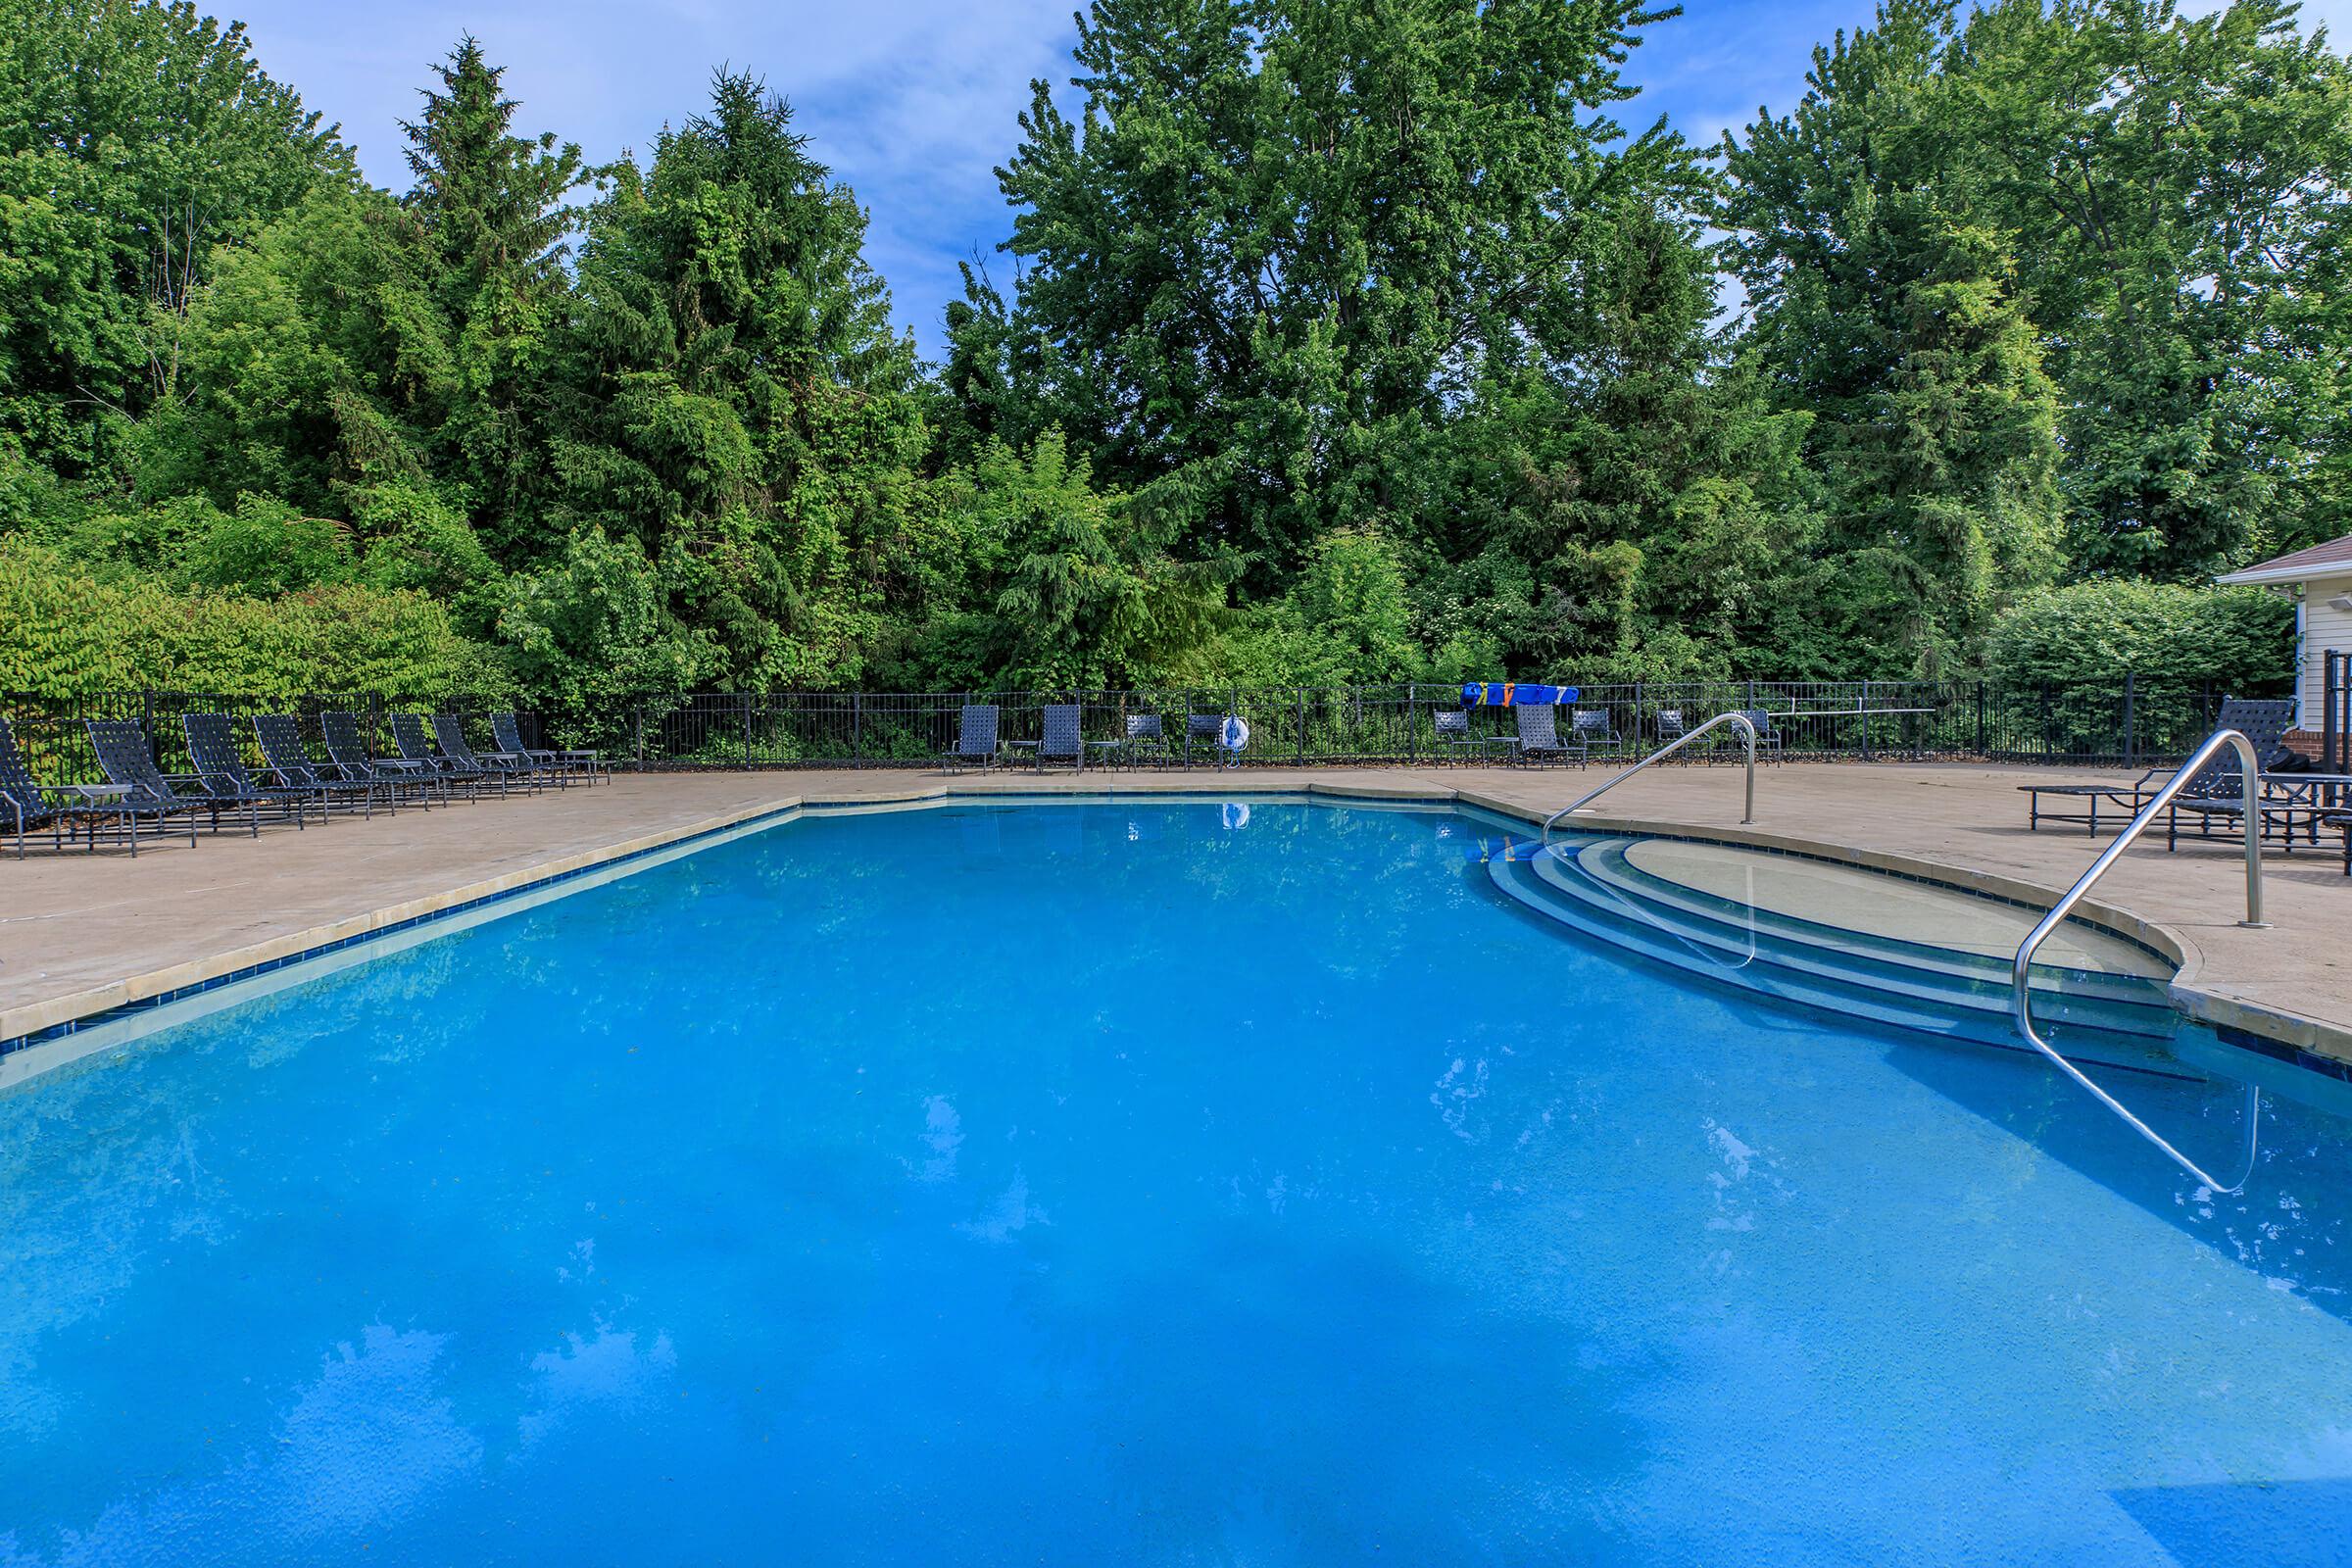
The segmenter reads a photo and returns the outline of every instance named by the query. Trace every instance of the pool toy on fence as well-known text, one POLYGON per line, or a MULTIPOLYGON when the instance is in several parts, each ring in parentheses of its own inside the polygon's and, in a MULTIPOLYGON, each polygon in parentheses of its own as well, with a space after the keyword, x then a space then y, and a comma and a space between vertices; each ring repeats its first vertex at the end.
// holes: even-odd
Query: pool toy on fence
POLYGON ((1520 682, 1465 682, 1462 687, 1461 703, 1465 709, 1476 707, 1562 706, 1579 701, 1581 691, 1579 687, 1520 682))

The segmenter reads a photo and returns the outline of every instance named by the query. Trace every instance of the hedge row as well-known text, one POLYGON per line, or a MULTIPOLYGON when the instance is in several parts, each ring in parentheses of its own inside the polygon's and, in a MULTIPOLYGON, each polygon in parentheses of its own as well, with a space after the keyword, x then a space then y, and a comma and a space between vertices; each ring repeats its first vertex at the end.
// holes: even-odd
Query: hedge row
POLYGON ((139 689, 288 696, 316 692, 379 693, 427 698, 462 692, 497 695, 512 691, 512 678, 489 651, 456 633, 445 607, 420 593, 339 584, 270 600, 224 593, 178 593, 148 580, 95 580, 81 564, 26 540, 0 537, 0 691, 29 692, 56 699, 139 689))

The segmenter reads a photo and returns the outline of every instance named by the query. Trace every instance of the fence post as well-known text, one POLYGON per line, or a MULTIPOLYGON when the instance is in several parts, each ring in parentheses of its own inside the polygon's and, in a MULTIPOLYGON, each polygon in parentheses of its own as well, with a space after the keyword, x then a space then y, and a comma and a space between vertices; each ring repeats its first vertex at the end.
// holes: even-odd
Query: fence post
POLYGON ((1297 765, 1303 766, 1306 738, 1306 688, 1300 687, 1297 695, 1297 765))
POLYGON ((1862 682, 1858 699, 1859 726, 1861 733, 1861 757, 1866 763, 1872 760, 1872 746, 1870 732, 1869 702, 1871 683, 1866 677, 1862 682))
POLYGON ((2124 765, 2127 769, 2134 765, 2135 754, 2135 671, 2128 669, 2124 685, 2123 711, 2124 742, 2123 749, 2124 765))
POLYGON ((633 748, 636 771, 642 772, 645 764, 644 722, 643 703, 633 704, 631 711, 633 735, 633 748))
POLYGON ((862 749, 862 692, 853 692, 853 761, 856 766, 861 768, 863 763, 862 749))
POLYGON ((1977 751, 1980 760, 1990 761, 1986 727, 1986 682, 1981 678, 1976 682, 1977 751))
POLYGON ((1417 694, 1417 683, 1408 683, 1403 714, 1407 743, 1407 765, 1417 764, 1417 738, 1415 720, 1417 694))
POLYGON ((753 766, 752 701, 750 692, 739 693, 743 733, 744 767, 748 770, 753 766))

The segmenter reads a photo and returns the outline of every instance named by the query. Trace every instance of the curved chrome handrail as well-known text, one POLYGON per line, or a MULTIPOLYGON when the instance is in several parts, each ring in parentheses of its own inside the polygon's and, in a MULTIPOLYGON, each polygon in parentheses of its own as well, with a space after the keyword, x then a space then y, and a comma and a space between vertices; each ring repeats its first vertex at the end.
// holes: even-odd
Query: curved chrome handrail
POLYGON ((2260 763, 2251 740, 2238 730, 2220 730, 2206 740, 2039 921, 2016 952, 2013 968, 2013 1009, 2017 1028, 2024 1039, 2177 1164, 2219 1195, 2238 1194, 2252 1174, 2257 1154, 2258 1087, 2248 1084, 2246 1169, 2234 1183, 2224 1184, 2180 1152, 2045 1042, 2033 1023, 2030 977, 2033 954, 2114 862, 2224 746, 2234 748, 2239 760, 2245 843, 2247 917, 2238 924, 2255 930, 2269 926, 2263 918, 2258 795, 2260 763))
POLYGON ((1730 723, 1738 726, 1744 739, 1746 775, 1742 826, 1753 823, 1756 731, 1752 722, 1742 713, 1735 711, 1721 714, 1694 728, 1607 780, 1603 784, 1554 812, 1545 820, 1543 830, 1545 840, 1559 819, 1578 810, 1617 785, 1723 724, 1730 723))

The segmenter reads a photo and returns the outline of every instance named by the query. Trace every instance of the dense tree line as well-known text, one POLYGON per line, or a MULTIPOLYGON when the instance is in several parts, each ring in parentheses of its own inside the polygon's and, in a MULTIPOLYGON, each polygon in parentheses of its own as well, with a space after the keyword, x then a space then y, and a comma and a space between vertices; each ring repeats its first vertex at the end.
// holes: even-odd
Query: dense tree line
POLYGON ((1628 0, 1098 0, 1084 17, 1068 91, 1038 83, 998 179, 1011 211, 1007 289, 972 266, 938 366, 922 364, 862 253, 866 217, 758 76, 728 72, 639 159, 595 169, 556 135, 526 135, 495 63, 468 37, 431 74, 407 135, 410 189, 370 187, 337 134, 255 65, 242 29, 147 0, 0 0, 0 686, 235 682, 241 651, 275 683, 512 689, 579 711, 631 692, 719 687, 1281 682, 1463 677, 1889 676, 2105 668, 2159 622, 2208 626, 2218 679, 2278 660, 2284 611, 2262 597, 2189 592, 2219 568, 2346 531, 2352 72, 2278 0, 2184 18, 2169 0, 1886 0, 1871 27, 1817 49, 1804 99, 1707 147, 1639 117, 1629 53, 1674 14, 1628 0))

